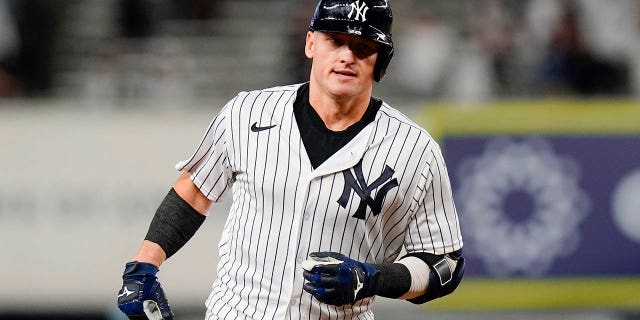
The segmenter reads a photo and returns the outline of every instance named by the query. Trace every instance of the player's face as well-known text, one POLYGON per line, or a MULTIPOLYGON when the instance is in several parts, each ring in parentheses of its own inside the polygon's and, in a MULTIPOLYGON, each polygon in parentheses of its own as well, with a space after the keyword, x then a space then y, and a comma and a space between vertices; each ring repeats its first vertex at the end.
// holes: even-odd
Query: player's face
POLYGON ((373 76, 374 66, 377 58, 378 44, 374 41, 358 36, 335 33, 309 32, 307 35, 305 51, 307 57, 312 58, 311 81, 317 83, 327 94, 337 97, 353 96, 366 93, 370 96, 373 83, 373 76))

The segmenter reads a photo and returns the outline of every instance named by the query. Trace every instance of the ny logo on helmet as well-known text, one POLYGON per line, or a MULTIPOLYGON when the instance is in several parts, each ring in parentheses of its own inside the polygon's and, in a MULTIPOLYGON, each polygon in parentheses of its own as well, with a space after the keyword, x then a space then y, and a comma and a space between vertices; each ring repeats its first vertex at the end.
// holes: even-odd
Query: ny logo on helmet
POLYGON ((362 160, 353 168, 356 178, 352 175, 351 170, 343 170, 344 182, 344 188, 340 198, 337 201, 342 208, 346 208, 352 191, 354 191, 356 195, 360 197, 360 203, 355 213, 352 217, 360 219, 366 219, 366 206, 370 208, 374 216, 380 214, 382 207, 382 203, 387 193, 392 189, 398 186, 397 178, 393 178, 394 170, 387 165, 380 176, 368 185, 362 170, 362 160), (371 192, 380 186, 374 198, 371 197, 371 192))
POLYGON ((366 13, 369 9, 367 5, 363 2, 358 1, 356 2, 351 3, 351 9, 348 15, 349 20, 350 19, 356 20, 360 20, 363 22, 367 21, 366 20, 366 13), (355 12, 355 17, 351 18, 354 14, 355 12))

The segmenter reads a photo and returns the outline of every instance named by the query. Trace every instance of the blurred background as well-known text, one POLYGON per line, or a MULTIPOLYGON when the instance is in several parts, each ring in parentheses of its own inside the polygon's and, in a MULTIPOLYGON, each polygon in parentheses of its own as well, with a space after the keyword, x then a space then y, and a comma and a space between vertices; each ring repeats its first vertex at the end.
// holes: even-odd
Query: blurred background
MULTIPOLYGON (((379 319, 558 319, 623 320, 640 319, 640 33, 640 0, 389 0, 394 12, 395 55, 385 79, 374 87, 374 94, 412 117, 434 136, 443 148, 460 217, 468 262, 466 278, 454 294, 423 306, 381 299, 374 308, 379 319)), ((309 62, 304 55, 304 38, 315 0, 0 0, 0 249, 0 319, 123 319, 114 304, 124 264, 135 254, 156 208, 178 175, 172 165, 190 155, 213 115, 239 91, 307 81, 309 62)), ((217 243, 226 218, 227 202, 213 207, 208 219, 189 244, 163 266, 159 276, 179 319, 200 319, 204 313, 204 302, 216 273, 217 243)))

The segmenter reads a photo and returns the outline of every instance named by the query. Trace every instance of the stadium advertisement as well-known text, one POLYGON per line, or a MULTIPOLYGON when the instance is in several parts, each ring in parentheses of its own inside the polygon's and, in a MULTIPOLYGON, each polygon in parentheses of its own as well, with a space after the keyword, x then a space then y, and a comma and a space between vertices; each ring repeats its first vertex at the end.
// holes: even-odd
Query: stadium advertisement
POLYGON ((640 303, 640 174, 640 108, 631 102, 580 102, 503 103, 474 108, 446 105, 427 107, 423 119, 437 129, 433 133, 444 150, 465 241, 465 254, 468 262, 465 279, 456 294, 429 307, 436 308, 504 308, 637 307, 640 303))

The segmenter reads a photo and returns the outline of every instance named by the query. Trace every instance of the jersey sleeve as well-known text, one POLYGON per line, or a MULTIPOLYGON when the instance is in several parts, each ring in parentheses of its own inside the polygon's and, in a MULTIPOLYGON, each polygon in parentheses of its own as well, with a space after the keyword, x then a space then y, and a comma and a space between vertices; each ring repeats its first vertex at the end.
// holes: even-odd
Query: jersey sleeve
POLYGON ((420 175, 418 186, 414 195, 415 203, 414 214, 410 220, 405 238, 405 248, 408 253, 415 252, 425 252, 440 255, 452 252, 461 249, 463 245, 457 213, 453 198, 451 186, 446 166, 440 149, 437 145, 429 150, 430 154, 426 164, 420 175))
POLYGON ((203 137, 193 153, 189 158, 179 162, 175 166, 176 170, 189 172, 191 178, 194 183, 207 198, 215 202, 219 201, 224 197, 233 181, 233 174, 228 157, 227 132, 227 114, 235 99, 229 102, 213 119, 206 130, 203 137))

